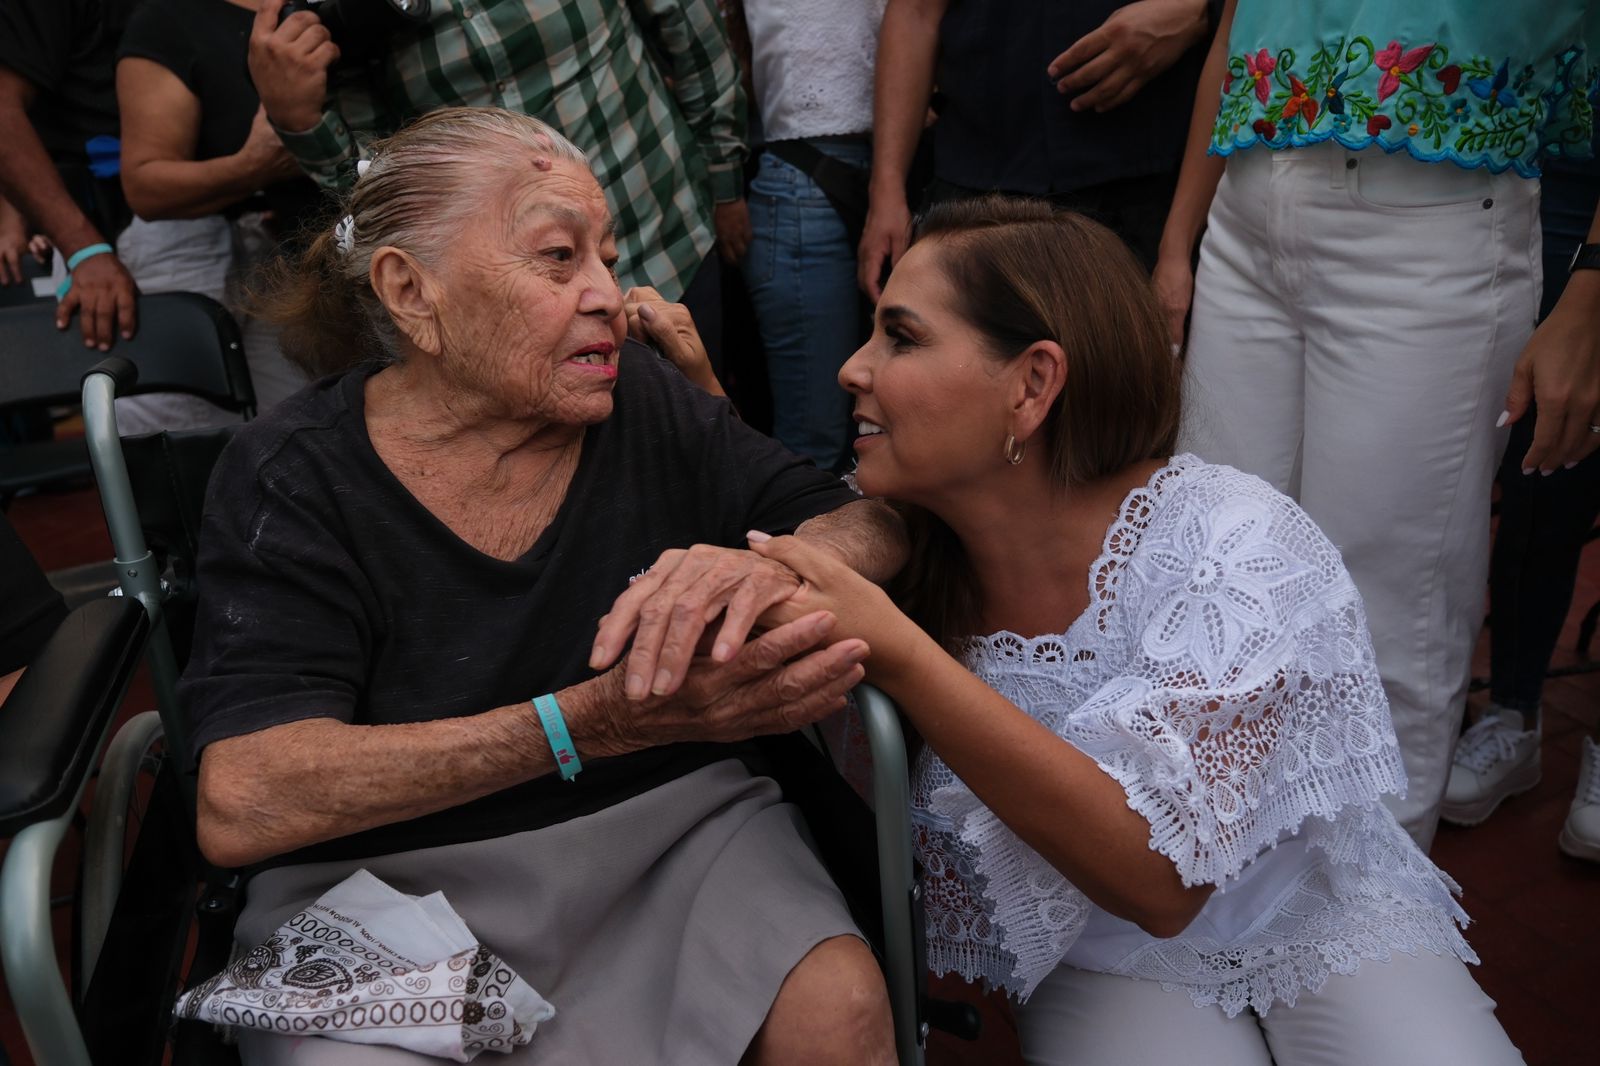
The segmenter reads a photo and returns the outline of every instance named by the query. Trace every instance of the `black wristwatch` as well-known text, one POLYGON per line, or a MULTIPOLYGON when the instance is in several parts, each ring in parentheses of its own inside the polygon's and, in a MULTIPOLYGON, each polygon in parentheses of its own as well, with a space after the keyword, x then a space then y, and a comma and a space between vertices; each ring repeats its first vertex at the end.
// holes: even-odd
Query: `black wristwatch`
POLYGON ((1569 274, 1580 269, 1600 269, 1600 243, 1583 243, 1577 248, 1569 264, 1569 274))

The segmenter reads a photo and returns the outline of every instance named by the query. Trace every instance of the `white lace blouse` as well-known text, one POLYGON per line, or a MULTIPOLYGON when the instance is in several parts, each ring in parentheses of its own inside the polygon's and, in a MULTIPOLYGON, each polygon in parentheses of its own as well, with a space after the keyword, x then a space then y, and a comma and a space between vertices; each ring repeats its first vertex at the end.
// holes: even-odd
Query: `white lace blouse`
POLYGON ((1260 1012, 1320 986, 1330 973, 1352 974, 1363 960, 1423 949, 1478 961, 1456 928, 1467 920, 1453 896, 1459 889, 1420 852, 1378 798, 1404 789, 1404 775, 1360 600, 1338 552, 1297 505, 1253 476, 1181 455, 1128 496, 1090 573, 1090 606, 1064 634, 1027 639, 1006 632, 967 641, 964 658, 974 674, 1091 758, 1127 791, 1129 805, 1151 823, 1150 847, 1172 859, 1185 883, 1218 885, 1194 924, 1174 939, 1157 939, 1100 909, 1006 827, 930 750, 923 753, 913 777, 913 807, 925 877, 930 964, 939 973, 955 971, 1026 996, 1060 963, 1150 980, 1188 991, 1197 1005, 1219 1004, 1231 1017, 1249 1006, 1260 1012))

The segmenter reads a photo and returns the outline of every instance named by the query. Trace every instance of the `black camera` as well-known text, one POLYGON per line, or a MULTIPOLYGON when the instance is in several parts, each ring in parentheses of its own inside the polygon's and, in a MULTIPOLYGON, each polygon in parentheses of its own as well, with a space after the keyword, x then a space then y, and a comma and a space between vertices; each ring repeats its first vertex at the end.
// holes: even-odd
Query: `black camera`
POLYGON ((397 33, 419 27, 427 22, 431 13, 429 0, 287 0, 280 12, 280 22, 297 12, 308 11, 316 15, 328 29, 333 41, 340 48, 340 64, 362 63, 386 53, 390 39, 397 33))

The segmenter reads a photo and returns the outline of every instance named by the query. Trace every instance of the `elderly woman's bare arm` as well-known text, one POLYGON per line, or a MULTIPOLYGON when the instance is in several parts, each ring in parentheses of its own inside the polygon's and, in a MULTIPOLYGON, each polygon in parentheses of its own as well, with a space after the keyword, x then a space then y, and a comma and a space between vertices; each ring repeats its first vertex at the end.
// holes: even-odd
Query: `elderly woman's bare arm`
POLYGON ((796 530, 796 535, 819 547, 827 549, 858 573, 877 584, 882 584, 897 574, 907 560, 908 546, 905 524, 897 513, 880 500, 864 499, 803 522, 796 530))
MULTIPOLYGON (((465 717, 394 725, 353 725, 326 718, 298 721, 211 743, 200 761, 197 833, 202 852, 220 867, 244 866, 309 845, 454 807, 556 770, 553 755, 532 705, 524 702, 465 717)), ((582 758, 603 758, 686 740, 730 742, 761 734, 791 731, 840 709, 846 693, 862 679, 867 646, 857 639, 821 646, 835 623, 831 614, 817 612, 768 633, 727 664, 699 663, 675 695, 634 704, 623 699, 617 670, 557 693, 574 747, 582 758)))
MULTIPOLYGON (((721 616, 710 654, 713 661, 726 662, 736 656, 760 617, 800 588, 799 578, 788 568, 744 550, 698 544, 690 549, 670 549, 620 596, 599 625, 589 666, 601 670, 616 662, 631 637, 633 643, 625 667, 625 696, 631 700, 670 695, 684 682, 689 665, 708 627, 721 616)), ((886 581, 903 565, 907 550, 905 527, 899 516, 879 500, 860 500, 802 522, 795 535, 821 547, 873 582, 886 581)))

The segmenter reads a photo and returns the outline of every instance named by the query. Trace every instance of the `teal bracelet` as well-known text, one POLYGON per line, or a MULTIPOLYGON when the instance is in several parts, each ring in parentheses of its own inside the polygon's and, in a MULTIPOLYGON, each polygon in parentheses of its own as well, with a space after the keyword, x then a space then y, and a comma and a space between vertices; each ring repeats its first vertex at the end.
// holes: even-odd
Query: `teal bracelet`
POLYGON ((70 291, 72 284, 72 272, 85 261, 95 256, 103 254, 114 254, 114 249, 109 243, 96 243, 85 247, 73 254, 65 263, 68 275, 58 287, 56 293, 58 301, 64 298, 70 291))
POLYGON ((532 702, 551 747, 559 773, 564 780, 571 781, 583 768, 571 739, 561 711, 554 695, 547 694, 533 698, 532 702))

